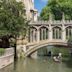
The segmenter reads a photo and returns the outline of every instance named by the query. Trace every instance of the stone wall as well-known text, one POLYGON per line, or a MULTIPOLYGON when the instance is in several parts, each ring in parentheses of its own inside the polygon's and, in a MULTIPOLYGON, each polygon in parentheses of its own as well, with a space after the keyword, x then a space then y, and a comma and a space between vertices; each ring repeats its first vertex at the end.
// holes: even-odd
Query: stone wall
POLYGON ((0 69, 7 66, 8 65, 14 62, 14 49, 13 48, 9 48, 5 50, 5 54, 4 55, 0 57, 0 69))

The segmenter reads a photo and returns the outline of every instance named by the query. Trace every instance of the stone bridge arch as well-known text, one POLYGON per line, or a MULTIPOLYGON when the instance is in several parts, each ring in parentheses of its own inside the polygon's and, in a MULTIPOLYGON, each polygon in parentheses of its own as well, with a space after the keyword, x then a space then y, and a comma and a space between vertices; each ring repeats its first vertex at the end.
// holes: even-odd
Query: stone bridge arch
MULTIPOLYGON (((48 42, 44 43, 38 44, 28 49, 26 53, 25 52, 24 57, 30 56, 30 55, 42 47, 50 45, 61 46, 69 46, 67 42, 48 42)), ((70 47, 72 46, 71 44, 70 47)))

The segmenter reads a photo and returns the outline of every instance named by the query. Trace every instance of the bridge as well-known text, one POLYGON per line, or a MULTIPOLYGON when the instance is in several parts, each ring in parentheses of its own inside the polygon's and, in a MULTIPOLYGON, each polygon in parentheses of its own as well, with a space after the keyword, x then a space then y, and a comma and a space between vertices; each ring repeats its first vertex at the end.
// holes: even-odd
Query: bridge
POLYGON ((66 20, 62 19, 64 20, 54 20, 44 21, 40 21, 34 22, 34 21, 29 24, 30 25, 28 33, 28 38, 27 36, 28 40, 28 44, 27 42, 24 46, 23 44, 23 48, 22 48, 24 52, 24 55, 25 57, 30 55, 37 50, 44 46, 49 45, 57 45, 68 46, 68 39, 72 37, 72 20, 66 20))
POLYGON ((29 49, 27 49, 26 54, 25 52, 24 57, 30 56, 30 55, 39 49, 45 46, 49 45, 50 47, 50 45, 57 46, 68 46, 68 45, 67 41, 58 40, 54 40, 48 41, 50 40, 43 40, 45 41, 41 41, 38 43, 28 44, 27 47, 28 45, 29 49))

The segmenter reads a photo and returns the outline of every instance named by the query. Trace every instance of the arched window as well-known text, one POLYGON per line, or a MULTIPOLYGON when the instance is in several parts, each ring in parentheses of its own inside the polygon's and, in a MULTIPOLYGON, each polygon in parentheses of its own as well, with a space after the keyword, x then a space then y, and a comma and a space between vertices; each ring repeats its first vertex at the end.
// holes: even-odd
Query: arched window
POLYGON ((40 28, 40 40, 43 40, 48 39, 48 28, 47 28, 43 26, 43 27, 40 28))
POLYGON ((72 37, 72 27, 70 26, 66 28, 66 39, 68 39, 72 37))
POLYGON ((29 30, 29 42, 33 42, 37 40, 37 29, 34 27, 30 27, 29 30))
POLYGON ((53 30, 53 39, 61 39, 62 33, 61 28, 58 27, 54 27, 53 30))

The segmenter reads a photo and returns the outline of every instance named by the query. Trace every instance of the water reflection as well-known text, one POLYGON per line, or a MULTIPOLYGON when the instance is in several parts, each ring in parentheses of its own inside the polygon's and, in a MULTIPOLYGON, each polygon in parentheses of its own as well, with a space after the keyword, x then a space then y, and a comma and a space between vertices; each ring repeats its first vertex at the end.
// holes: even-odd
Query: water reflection
MULTIPOLYGON (((37 59, 27 58, 26 59, 21 59, 16 62, 8 66, 8 67, 5 68, 0 70, 0 72, 72 72, 72 67, 71 67, 72 65, 70 63, 68 63, 69 62, 68 59, 67 60, 68 62, 63 61, 63 62, 60 63, 57 63, 53 61, 52 58, 48 58, 48 57, 41 57, 37 59), (71 66, 69 67, 68 65, 70 64, 71 66), (67 63, 68 63, 68 64, 67 63)), ((72 62, 72 60, 71 61, 72 62)))

